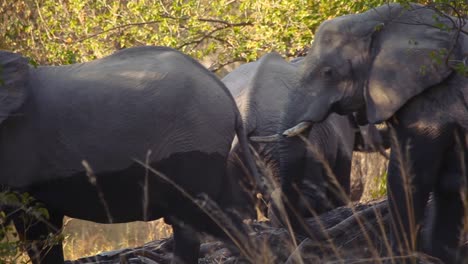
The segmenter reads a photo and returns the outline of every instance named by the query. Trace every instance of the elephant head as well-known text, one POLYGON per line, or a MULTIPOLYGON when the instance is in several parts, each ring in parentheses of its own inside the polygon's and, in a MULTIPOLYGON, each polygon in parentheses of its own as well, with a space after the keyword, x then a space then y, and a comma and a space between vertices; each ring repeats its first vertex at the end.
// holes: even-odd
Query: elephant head
POLYGON ((18 110, 25 100, 26 98, 26 79, 29 69, 28 60, 20 55, 13 53, 4 51, 0 51, 0 123, 10 116, 13 113, 18 110))
MULTIPOLYGON (((300 78, 294 92, 289 97, 284 116, 288 121, 283 120, 281 132, 287 137, 280 143, 281 169, 281 177, 291 179, 297 172, 287 164, 293 163, 288 160, 293 151, 291 147, 296 140, 290 136, 304 133, 313 122, 321 122, 332 112, 343 114, 356 113, 360 124, 379 123, 388 119, 408 101, 430 87, 443 81, 453 70, 447 64, 438 62, 449 55, 447 51, 452 50, 451 56, 459 56, 455 41, 455 32, 433 26, 436 12, 418 5, 412 5, 408 8, 395 4, 387 4, 360 14, 343 16, 322 23, 317 31, 311 48, 299 69, 300 78)), ((282 189, 286 196, 294 201, 293 181, 283 181, 282 189)), ((438 22, 448 24, 449 20, 445 17, 438 17, 438 22)))
POLYGON ((412 5, 408 8, 395 4, 384 5, 361 14, 339 17, 325 22, 319 27, 312 46, 301 70, 301 83, 294 97, 290 99, 288 113, 295 116, 298 123, 303 121, 316 122, 323 120, 330 112, 346 113, 357 112, 360 120, 372 123, 378 123, 388 119, 409 100, 435 84, 439 83, 452 73, 453 69, 444 62, 447 56, 460 56, 455 42, 456 34, 453 30, 441 29, 435 25, 435 18, 439 24, 449 25, 449 19, 438 16, 433 10, 417 5, 412 5))
MULTIPOLYGON (((415 223, 420 224, 423 213, 414 212, 424 207, 430 192, 441 188, 440 179, 449 175, 456 178, 463 173, 446 171, 446 168, 455 168, 450 159, 445 157, 445 150, 453 146, 453 126, 466 127, 466 92, 466 79, 455 71, 452 63, 466 61, 467 40, 465 35, 454 29, 464 23, 427 7, 416 5, 387 4, 360 14, 340 17, 324 22, 319 28, 302 68, 300 84, 296 89, 294 96, 290 97, 285 116, 293 116, 297 126, 285 131, 282 135, 290 136, 301 132, 309 124, 323 120, 333 111, 341 114, 356 113, 361 125, 368 123, 374 124, 389 120, 389 124, 394 128, 398 144, 392 143, 392 150, 388 172, 388 194, 393 226, 398 227, 393 236, 394 242, 403 241, 403 237, 408 237, 412 242, 416 240, 415 229, 411 229, 410 210, 415 214, 415 223), (446 107, 447 102, 455 102, 456 114, 451 113, 443 116, 452 118, 450 127, 447 120, 437 120, 429 125, 420 123, 422 127, 414 128, 417 121, 434 113, 430 109, 436 107, 440 113, 449 112, 446 107), (402 197, 404 196, 404 177, 410 178, 408 182, 413 185, 408 190, 416 202, 407 209, 402 197), (411 143, 410 158, 403 157, 408 164, 400 164, 396 152, 405 153, 408 141, 411 143), (436 164, 433 169, 425 164, 428 158, 431 154, 430 159, 445 162, 441 165, 436 164), (401 172, 405 165, 411 170, 411 178, 401 172), (439 100, 440 94, 449 97, 456 93, 449 101, 439 100), (426 131, 435 131, 431 126, 437 127, 437 137, 426 131), (425 151, 426 144, 430 154, 417 154, 425 151), (407 113, 416 111, 422 112, 411 115, 407 113)), ((446 236, 446 243, 436 238, 432 243, 438 244, 432 248, 450 248, 457 243, 457 231, 450 231, 446 236)), ((457 228, 464 210, 457 206, 452 226, 457 228)), ((441 195, 450 194, 457 203, 459 192, 457 185, 453 190, 441 190, 441 195)), ((441 249, 435 256, 445 259, 451 259, 441 249)), ((287 149, 287 140, 283 140, 283 149, 287 149)), ((445 232, 441 228, 436 232, 445 232)), ((285 185, 283 189, 292 188, 285 185)))

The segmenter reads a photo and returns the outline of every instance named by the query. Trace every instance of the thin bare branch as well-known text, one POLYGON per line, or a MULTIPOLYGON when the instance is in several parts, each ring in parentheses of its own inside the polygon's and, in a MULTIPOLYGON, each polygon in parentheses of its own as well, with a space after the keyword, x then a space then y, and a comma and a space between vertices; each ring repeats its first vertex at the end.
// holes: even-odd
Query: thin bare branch
POLYGON ((234 59, 233 59, 223 63, 215 63, 208 68, 211 72, 216 72, 228 65, 232 64, 236 62, 245 62, 247 61, 243 58, 236 58, 234 59))
MULTIPOLYGON (((181 17, 179 18, 167 15, 168 14, 162 14, 161 17, 163 19, 143 22, 131 23, 121 25, 89 35, 78 40, 75 42, 81 42, 112 31, 119 30, 130 27, 148 25, 160 23, 164 19, 169 19, 188 20, 188 17, 181 17)), ((218 23, 225 25, 223 27, 219 27, 216 31, 232 27, 250 26, 254 25, 251 21, 236 23, 231 23, 227 21, 215 19, 207 18, 197 18, 197 20, 201 22, 218 23)))

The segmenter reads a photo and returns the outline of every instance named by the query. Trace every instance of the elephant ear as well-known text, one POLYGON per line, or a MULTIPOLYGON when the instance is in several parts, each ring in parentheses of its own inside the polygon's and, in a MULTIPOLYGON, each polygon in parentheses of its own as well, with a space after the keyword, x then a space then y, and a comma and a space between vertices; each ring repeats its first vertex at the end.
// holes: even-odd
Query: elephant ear
POLYGON ((0 123, 2 122, 22 105, 26 96, 26 81, 29 69, 28 60, 19 54, 17 54, 5 51, 0 51, 0 123))
POLYGON ((445 24, 449 26, 447 19, 440 17, 433 10, 417 5, 411 5, 408 9, 398 5, 386 5, 366 12, 361 15, 376 21, 376 25, 382 25, 374 33, 371 49, 371 55, 373 55, 365 97, 367 106, 367 118, 370 123, 378 123, 389 118, 409 100, 426 89, 443 81, 453 70, 445 63, 445 57, 454 45, 454 33, 447 30, 440 29, 436 25, 436 19, 438 25, 445 24))

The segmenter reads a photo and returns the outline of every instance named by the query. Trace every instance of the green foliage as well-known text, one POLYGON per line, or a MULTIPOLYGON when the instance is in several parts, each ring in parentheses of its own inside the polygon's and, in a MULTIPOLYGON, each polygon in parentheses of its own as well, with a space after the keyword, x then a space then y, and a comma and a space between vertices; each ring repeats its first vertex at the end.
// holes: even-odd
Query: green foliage
POLYGON ((463 76, 468 77, 468 66, 466 61, 462 62, 457 62, 453 67, 459 74, 463 76))
MULTIPOLYGON (((17 0, 0 2, 0 28, 6 31, 0 39, 0 48, 20 52, 43 64, 66 64, 87 61, 109 54, 120 48, 142 45, 159 45, 173 47, 199 59, 208 59, 214 63, 210 67, 215 70, 235 61, 252 61, 267 52, 276 51, 287 57, 293 57, 303 54, 313 39, 314 32, 322 21, 341 15, 361 12, 388 2, 384 0, 359 0, 355 1, 335 0, 240 0, 219 0, 215 1, 199 0, 124 0, 120 1, 106 0, 17 0)), ((466 4, 463 0, 451 1, 442 0, 434 1, 421 1, 420 3, 438 3, 440 7, 451 11, 450 5, 463 11, 466 4)), ((404 4, 410 2, 399 0, 404 4)))
POLYGON ((372 199, 376 199, 381 198, 385 196, 387 192, 387 184, 386 186, 387 180, 387 172, 384 172, 380 177, 376 177, 371 180, 375 181, 372 183, 372 186, 375 187, 371 190, 370 195, 372 199))
MULTIPOLYGON (((49 214, 46 208, 42 204, 37 202, 34 198, 27 193, 19 193, 7 191, 0 192, 0 264, 13 263, 27 263, 24 250, 25 247, 23 242, 19 240, 18 235, 14 227, 9 220, 10 215, 7 215, 6 211, 1 211, 7 207, 11 208, 8 214, 19 213, 24 213, 22 216, 25 228, 33 224, 37 221, 47 221, 49 218, 49 214)), ((61 239, 62 236, 50 235, 47 239, 47 245, 51 245, 61 239)))
POLYGON ((0 48, 16 51, 33 58, 40 63, 51 64, 63 64, 86 61, 101 57, 121 48, 142 45, 156 45, 171 46, 199 59, 210 57, 215 58, 213 68, 218 68, 235 61, 248 61, 256 59, 264 53, 274 50, 288 57, 300 55, 313 39, 313 33, 322 21, 344 14, 360 12, 386 2, 382 0, 362 1, 325 1, 295 0, 273 1, 245 0, 241 1, 229 0, 208 1, 204 0, 167 1, 143 0, 130 1, 94 0, 20 0, 0 3, 0 28, 5 29, 5 34, 0 40, 0 48))
MULTIPOLYGON (((266 52, 276 51, 287 57, 294 57, 302 54, 312 41, 315 30, 324 20, 345 14, 361 12, 388 2, 384 0, 359 0, 355 1, 335 0, 261 0, 219 0, 215 1, 199 0, 124 0, 120 1, 106 0, 18 0, 0 2, 0 28, 6 31, 0 39, 0 48, 20 52, 43 64, 66 64, 87 61, 109 54, 120 48, 142 45, 156 45, 169 46, 180 50, 199 59, 209 58, 213 62, 212 69, 217 69, 232 62, 254 60, 266 52)), ((466 15, 467 5, 464 0, 449 1, 445 0, 429 1, 419 0, 420 3, 433 4, 445 11, 449 11, 453 15, 466 15)), ((403 4, 407 4, 411 1, 398 0, 403 4)))
POLYGON ((4 212, 0 212, 0 264, 9 263, 16 263, 21 254, 20 253, 21 244, 17 238, 17 234, 13 226, 10 224, 4 223, 7 217, 4 212))

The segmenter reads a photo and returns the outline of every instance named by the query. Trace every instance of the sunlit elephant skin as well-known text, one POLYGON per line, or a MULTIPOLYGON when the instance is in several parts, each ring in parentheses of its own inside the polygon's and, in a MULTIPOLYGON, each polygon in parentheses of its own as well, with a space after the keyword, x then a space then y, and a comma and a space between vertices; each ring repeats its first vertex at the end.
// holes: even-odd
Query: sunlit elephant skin
MULTIPOLYGON (((233 138, 236 134, 241 148, 247 150, 247 140, 239 112, 231 95, 221 81, 193 59, 173 49, 162 47, 138 47, 119 51, 107 57, 89 62, 65 66, 37 67, 30 66, 27 59, 16 53, 0 51, 1 78, 0 91, 0 184, 4 189, 31 194, 47 210, 50 216, 46 223, 37 220, 32 226, 22 221, 22 211, 12 216, 21 238, 30 241, 45 237, 51 232, 56 233, 62 226, 63 216, 68 216, 103 223, 115 223, 141 220, 147 221, 164 217, 174 228, 175 247, 173 263, 198 263, 199 239, 192 231, 201 231, 223 238, 227 238, 221 228, 193 202, 193 198, 200 198, 204 194, 228 212, 253 214, 250 195, 240 187, 240 179, 227 178, 226 165, 233 138)), ((28 250, 33 263, 64 263, 61 243, 44 250, 33 250, 32 243, 28 250)), ((249 151, 243 151, 246 166, 252 170, 255 166, 249 151)), ((235 224, 241 225, 241 219, 233 218, 235 224)))
MULTIPOLYGON (((295 162, 297 177, 297 184, 304 199, 298 200, 296 205, 302 216, 309 216, 314 212, 318 214, 346 203, 345 199, 341 199, 342 194, 349 194, 350 186, 350 175, 351 163, 356 127, 349 117, 333 115, 320 124, 316 124, 302 133, 308 144, 297 137, 291 138, 291 144, 295 144, 294 149, 287 162, 295 162), (329 170, 338 181, 339 185, 334 187, 328 174, 326 166, 329 166, 329 170)), ((226 76, 222 80, 234 96, 252 144, 262 161, 261 167, 266 167, 266 173, 278 183, 280 176, 280 162, 278 150, 278 141, 255 143, 258 138, 277 133, 282 126, 281 119, 290 93, 295 82, 298 82, 298 68, 301 64, 302 59, 296 59, 293 63, 289 63, 276 53, 270 53, 263 56, 257 61, 242 65, 226 76)), ((233 165, 231 172, 242 174, 242 170, 233 165)), ((275 187, 270 185, 270 190, 265 191, 264 197, 268 197, 275 187)), ((238 151, 235 145, 232 154, 236 155, 238 151)))
MULTIPOLYGON (((457 263, 457 251, 466 207, 462 206, 467 187, 467 144, 466 140, 468 128, 468 80, 466 74, 454 69, 466 64, 468 52, 468 36, 455 30, 439 29, 455 27, 452 22, 459 20, 441 15, 430 9, 415 4, 405 8, 397 4, 387 4, 361 14, 339 17, 325 22, 320 26, 304 63, 301 75, 301 82, 288 102, 287 113, 288 121, 293 114, 296 124, 307 121, 314 122, 324 120, 332 111, 344 114, 354 112, 363 120, 372 123, 386 122, 392 129, 394 137, 388 172, 388 190, 393 226, 392 244, 397 254, 404 254, 408 251, 422 250, 449 263, 457 263), (418 242, 418 226, 424 221, 424 211, 431 192, 435 201, 435 211, 430 220, 429 239, 418 242)), ((465 24, 464 31, 468 30, 465 24)))

